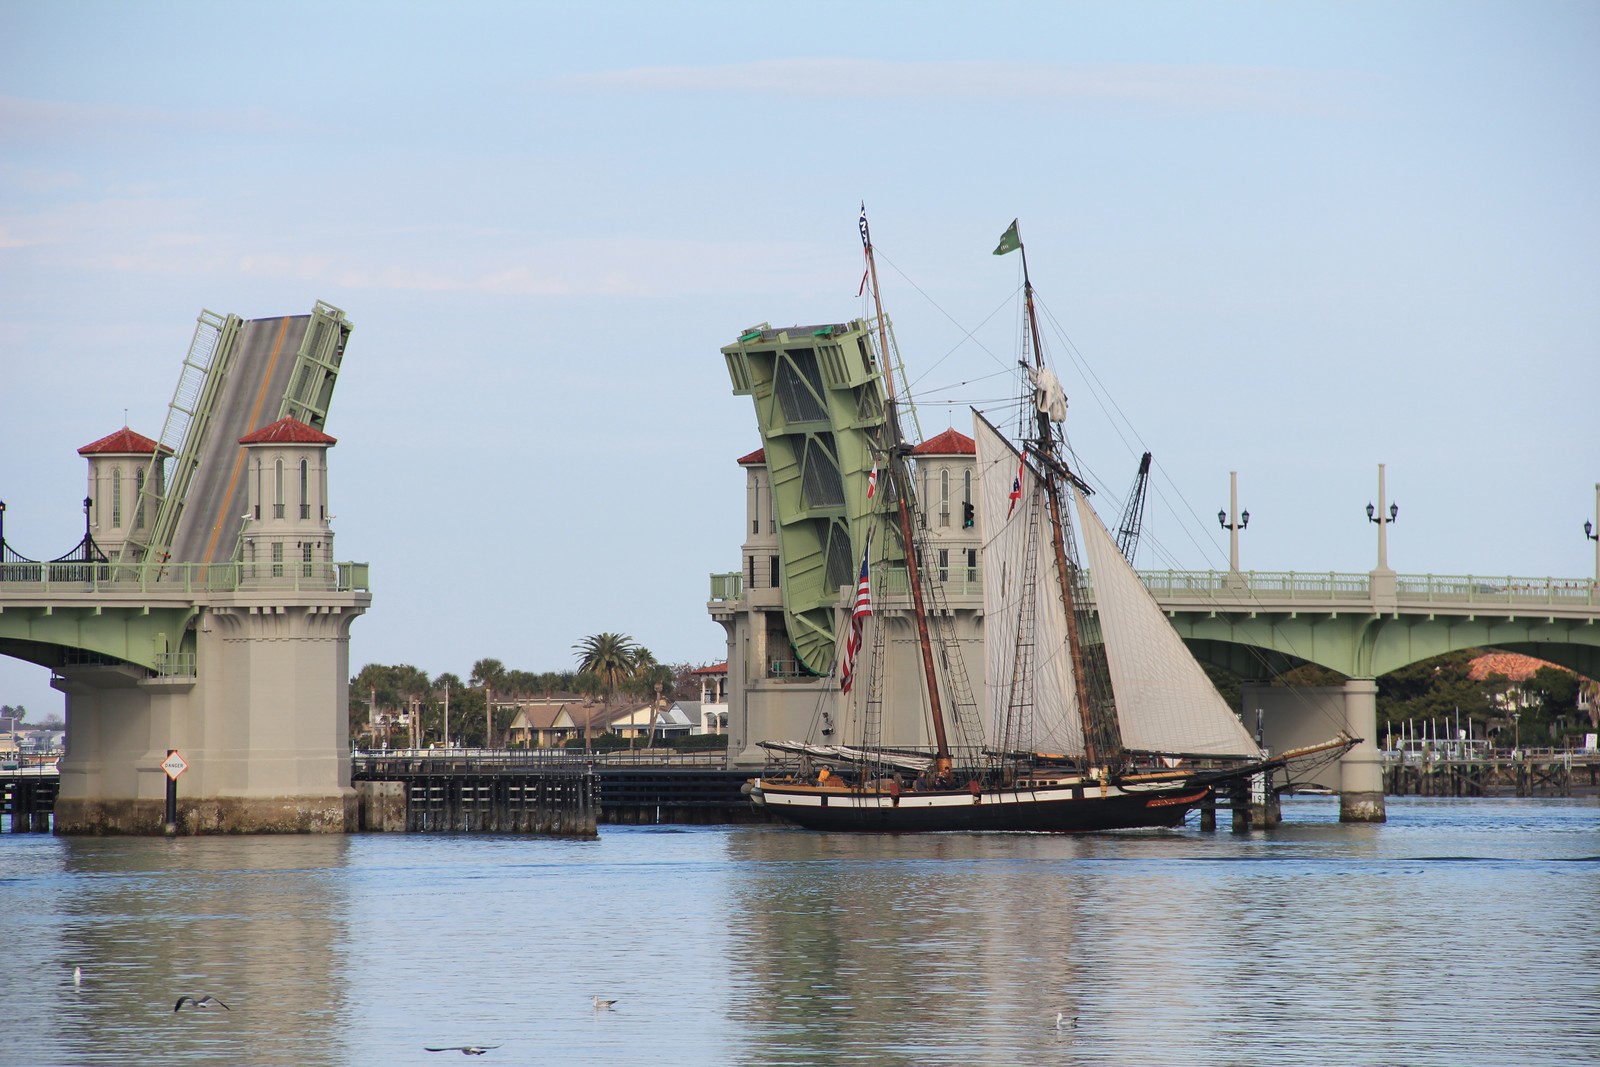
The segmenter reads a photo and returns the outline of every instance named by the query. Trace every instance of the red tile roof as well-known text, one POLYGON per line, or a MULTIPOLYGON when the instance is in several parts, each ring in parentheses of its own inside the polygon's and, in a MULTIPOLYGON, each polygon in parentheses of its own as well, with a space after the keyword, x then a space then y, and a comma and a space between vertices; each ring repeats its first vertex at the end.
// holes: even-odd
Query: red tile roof
POLYGON ((310 444, 331 445, 336 444, 336 439, 292 417, 284 417, 276 422, 239 438, 239 444, 271 443, 276 444, 310 444))
POLYGON ((728 674, 728 664, 725 662, 696 669, 690 673, 696 675, 703 675, 724 674, 728 674))
POLYGON ((975 455, 975 444, 974 439, 950 428, 936 436, 915 446, 912 455, 975 455))
POLYGON ((78 449, 79 455, 110 454, 154 454, 158 448, 170 455, 171 450, 162 447, 155 441, 126 427, 78 449))
POLYGON ((1469 665, 1469 678, 1482 682, 1491 674, 1498 674, 1512 681, 1519 682, 1526 681, 1541 668, 1556 666, 1540 659, 1515 653, 1493 652, 1473 659, 1469 665))
POLYGON ((758 448, 757 450, 739 458, 736 462, 740 465, 756 465, 765 463, 764 448, 758 448))

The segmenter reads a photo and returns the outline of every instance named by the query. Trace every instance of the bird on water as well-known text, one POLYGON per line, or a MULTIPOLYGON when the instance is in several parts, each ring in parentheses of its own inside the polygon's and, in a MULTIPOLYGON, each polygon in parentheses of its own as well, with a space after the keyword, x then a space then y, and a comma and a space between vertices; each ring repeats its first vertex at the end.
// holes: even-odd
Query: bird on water
POLYGON ((441 1052, 458 1051, 465 1055, 472 1056, 485 1055, 488 1051, 500 1047, 499 1045, 491 1046, 463 1045, 465 1046, 433 1047, 424 1047, 427 1052, 441 1052))
POLYGON ((593 996, 593 1005, 595 1010, 608 1010, 618 1002, 614 999, 604 999, 597 995, 593 996))
POLYGON ((219 999, 209 994, 197 998, 186 995, 180 996, 175 1003, 174 1012, 180 1011, 187 1003, 198 1009, 203 1009, 215 1006, 231 1011, 229 1007, 219 999))
POLYGON ((1062 1012, 1058 1012, 1056 1018, 1056 1029, 1061 1030, 1076 1029, 1078 1025, 1078 1020, 1077 1016, 1068 1017, 1062 1012))

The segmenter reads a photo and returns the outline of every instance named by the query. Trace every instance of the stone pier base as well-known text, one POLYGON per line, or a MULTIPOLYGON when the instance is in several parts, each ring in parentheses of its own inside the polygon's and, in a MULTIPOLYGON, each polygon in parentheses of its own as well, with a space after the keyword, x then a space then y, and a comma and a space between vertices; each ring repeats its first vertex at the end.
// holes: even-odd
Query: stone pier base
POLYGON ((360 805, 360 822, 359 829, 365 832, 405 832, 407 828, 407 801, 405 784, 397 781, 361 781, 356 784, 360 805))
MULTIPOLYGON (((327 797, 260 798, 252 797, 178 798, 178 834, 346 833, 357 828, 357 802, 353 789, 327 797)), ((162 835, 165 831, 165 800, 89 800, 61 797, 55 803, 55 832, 60 835, 162 835)))
POLYGON ((1383 792, 1351 792, 1347 791, 1340 794, 1340 822, 1386 822, 1385 798, 1383 792))

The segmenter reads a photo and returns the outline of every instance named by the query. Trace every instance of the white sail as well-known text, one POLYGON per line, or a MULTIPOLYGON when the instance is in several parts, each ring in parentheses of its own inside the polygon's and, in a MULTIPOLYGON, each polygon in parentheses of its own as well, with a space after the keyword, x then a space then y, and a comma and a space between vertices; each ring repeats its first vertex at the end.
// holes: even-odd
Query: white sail
POLYGON ((989 745, 1077 755, 1084 749, 1055 556, 1051 547, 1047 501, 1042 484, 1030 469, 1022 469, 1020 498, 1013 504, 1011 492, 1019 477, 1020 455, 985 419, 975 413, 979 526, 985 538, 982 549, 984 608, 986 735, 989 745), (1036 563, 1026 561, 1030 551, 1036 555, 1036 563))
POLYGON ((1112 537, 1078 489, 1074 491, 1124 744, 1128 749, 1217 755, 1256 756, 1260 751, 1164 615, 1162 609, 1117 548, 1112 537))

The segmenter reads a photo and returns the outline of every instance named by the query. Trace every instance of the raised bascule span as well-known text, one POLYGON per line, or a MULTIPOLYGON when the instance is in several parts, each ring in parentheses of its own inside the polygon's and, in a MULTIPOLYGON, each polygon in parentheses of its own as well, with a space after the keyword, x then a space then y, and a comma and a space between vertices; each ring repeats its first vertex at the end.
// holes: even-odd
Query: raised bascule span
POLYGON ((165 480, 147 476, 144 483, 156 504, 156 519, 147 538, 129 540, 120 562, 143 564, 161 571, 166 564, 232 563, 245 519, 245 450, 238 439, 288 416, 319 430, 323 429, 351 327, 340 309, 318 301, 310 314, 246 320, 207 311, 201 314, 160 441, 173 455, 165 480))

